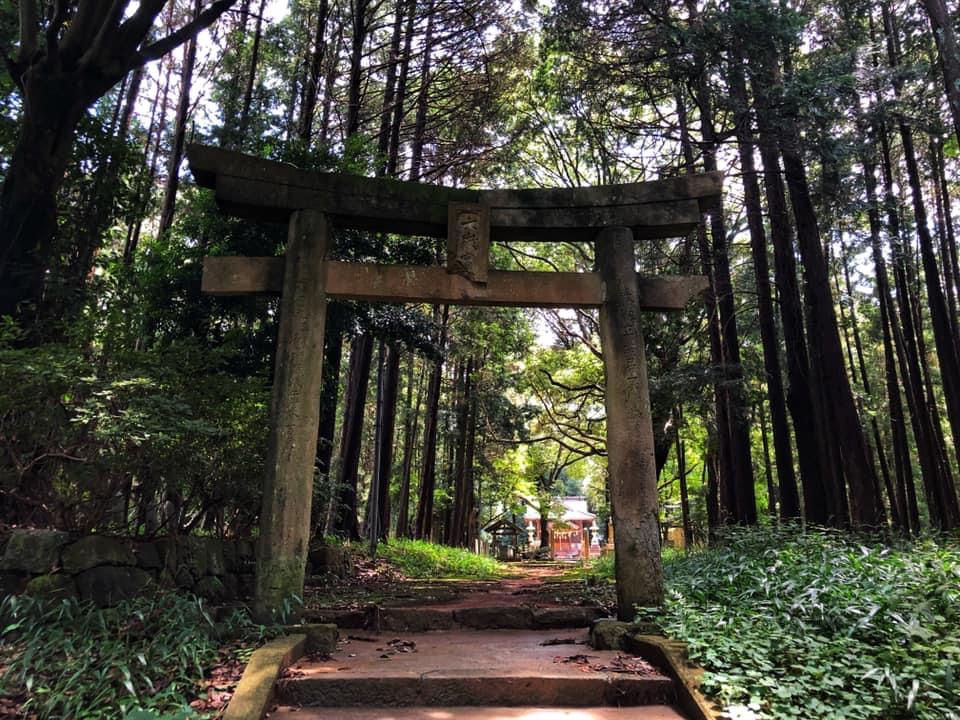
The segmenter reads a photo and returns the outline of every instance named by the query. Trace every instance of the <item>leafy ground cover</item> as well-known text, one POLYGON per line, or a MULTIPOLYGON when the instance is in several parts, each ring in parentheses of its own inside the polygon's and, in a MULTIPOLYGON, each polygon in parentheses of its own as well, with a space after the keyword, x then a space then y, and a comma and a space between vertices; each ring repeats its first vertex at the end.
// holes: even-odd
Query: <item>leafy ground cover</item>
POLYGON ((502 577, 509 572, 509 567, 489 557, 477 555, 465 549, 445 546, 417 540, 396 539, 378 546, 378 555, 393 565, 408 578, 453 578, 494 579, 502 577))
POLYGON ((952 719, 960 718, 960 689, 956 672, 960 663, 960 547, 955 541, 922 541, 893 544, 826 531, 737 530, 731 531, 712 549, 664 558, 668 589, 665 608, 640 612, 640 619, 657 621, 668 635, 689 643, 690 658, 708 670, 704 684, 734 718, 786 718, 854 720, 952 719))
POLYGON ((206 717, 219 712, 225 705, 249 655, 274 630, 253 623, 247 614, 237 611, 216 623, 199 599, 166 593, 153 597, 128 601, 106 611, 71 600, 45 603, 25 596, 5 598, 0 606, 0 717, 9 712, 16 717, 151 720, 176 720, 206 717))

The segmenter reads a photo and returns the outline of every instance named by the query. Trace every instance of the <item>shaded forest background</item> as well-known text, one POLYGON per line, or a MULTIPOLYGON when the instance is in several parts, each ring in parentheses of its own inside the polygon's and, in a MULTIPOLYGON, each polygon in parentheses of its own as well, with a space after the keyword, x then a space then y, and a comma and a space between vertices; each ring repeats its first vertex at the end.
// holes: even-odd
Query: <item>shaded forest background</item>
MULTIPOLYGON (((8 69, 0 78, 0 480, 2 523, 130 533, 249 535, 257 524, 277 308, 272 298, 207 298, 199 292, 203 256, 282 253, 285 229, 224 218, 191 179, 183 161, 187 142, 212 144, 310 168, 466 186, 570 186, 640 181, 718 169, 727 174, 725 204, 688 237, 637 244, 643 273, 707 273, 711 291, 681 314, 646 316, 663 519, 702 540, 714 526, 804 520, 815 525, 888 527, 904 533, 955 529, 960 521, 955 479, 960 445, 960 279, 955 222, 960 123, 960 57, 953 13, 944 3, 754 0, 512 4, 475 0, 195 0, 18 2, 0 9, 0 42, 8 69)), ((596 511, 605 512, 603 374, 595 313, 332 303, 328 314, 314 509, 317 535, 408 535, 467 546, 494 510, 526 496, 548 513, 550 496, 586 490, 596 511)), ((343 231, 336 238, 336 259, 429 264, 441 261, 433 240, 343 231)), ((589 244, 496 245, 492 263, 500 269, 592 270, 595 261, 589 244)))

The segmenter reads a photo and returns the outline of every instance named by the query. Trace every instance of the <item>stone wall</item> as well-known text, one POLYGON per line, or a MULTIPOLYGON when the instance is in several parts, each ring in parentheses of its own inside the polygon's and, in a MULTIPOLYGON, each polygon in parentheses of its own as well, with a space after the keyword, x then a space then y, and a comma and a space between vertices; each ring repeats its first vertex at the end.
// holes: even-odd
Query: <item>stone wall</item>
POLYGON ((60 531, 17 529, 0 538, 0 595, 22 592, 50 597, 77 597, 104 607, 134 596, 149 594, 159 587, 174 588, 192 592, 215 603, 250 597, 253 588, 254 544, 251 540, 223 540, 200 537, 162 538, 148 541, 98 535, 78 537, 60 531))

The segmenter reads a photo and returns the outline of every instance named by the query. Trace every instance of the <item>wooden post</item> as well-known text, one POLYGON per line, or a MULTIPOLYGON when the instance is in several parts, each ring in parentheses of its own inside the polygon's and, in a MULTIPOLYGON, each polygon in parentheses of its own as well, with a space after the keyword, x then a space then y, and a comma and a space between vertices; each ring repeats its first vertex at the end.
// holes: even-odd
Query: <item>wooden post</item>
POLYGON ((616 576, 619 620, 633 621, 636 606, 648 607, 663 604, 663 585, 654 444, 643 334, 640 323, 640 307, 636 277, 633 237, 630 228, 610 227, 600 232, 595 243, 598 269, 605 286, 605 299, 600 310, 600 333, 604 360, 608 466, 612 512, 615 530, 616 576))
POLYGON ((317 210, 296 211, 290 218, 271 403, 270 432, 267 454, 256 564, 254 611, 260 621, 276 620, 278 612, 291 595, 302 597, 310 531, 310 520, 319 415, 326 302, 324 265, 328 242, 327 218, 317 210))

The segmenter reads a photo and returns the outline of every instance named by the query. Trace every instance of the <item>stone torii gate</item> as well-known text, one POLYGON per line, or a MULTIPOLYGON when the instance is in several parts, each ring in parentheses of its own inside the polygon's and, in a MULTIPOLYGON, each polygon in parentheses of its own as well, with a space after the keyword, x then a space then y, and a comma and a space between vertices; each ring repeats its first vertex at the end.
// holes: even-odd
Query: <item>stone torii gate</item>
POLYGON ((723 181, 719 173, 686 176, 653 182, 582 188, 506 190, 471 190, 341 174, 313 172, 216 148, 192 145, 187 153, 196 182, 214 190, 220 209, 238 216, 289 223, 285 257, 207 257, 204 262, 202 292, 218 295, 281 294, 281 302, 255 581, 255 613, 268 617, 290 594, 302 594, 310 530, 310 513, 317 439, 327 298, 372 301, 549 307, 599 307, 606 387, 608 473, 614 529, 618 605, 621 619, 632 619, 634 606, 660 605, 663 595, 654 446, 644 345, 639 314, 645 310, 679 310, 708 284, 702 276, 645 277, 637 275, 633 240, 682 236, 696 228, 704 211, 718 207, 723 181), (331 226, 447 238, 447 267, 405 266, 327 261, 331 226), (595 241, 598 273, 506 272, 489 269, 489 242, 508 241, 595 241))

